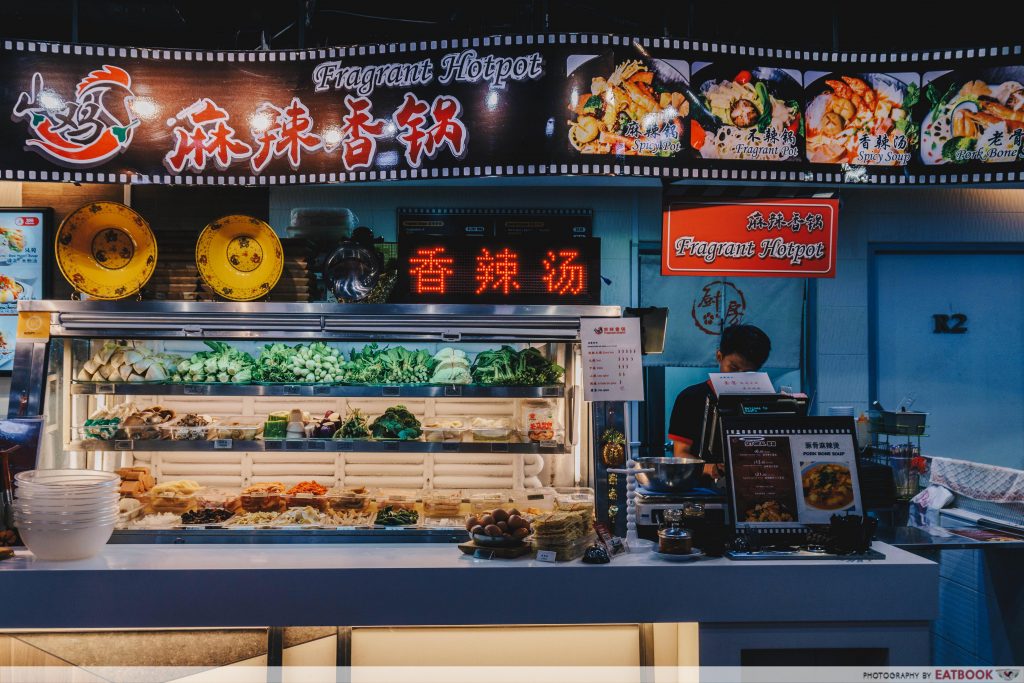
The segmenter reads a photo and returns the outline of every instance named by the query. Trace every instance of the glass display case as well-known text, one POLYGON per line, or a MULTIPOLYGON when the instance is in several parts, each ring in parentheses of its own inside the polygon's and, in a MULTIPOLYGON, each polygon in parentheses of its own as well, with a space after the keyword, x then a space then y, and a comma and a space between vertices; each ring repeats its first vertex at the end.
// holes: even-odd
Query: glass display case
POLYGON ((602 403, 599 410, 582 401, 579 330, 582 319, 619 317, 619 307, 266 304, 240 303, 23 301, 9 416, 47 416, 37 467, 115 470, 121 476, 122 520, 112 542, 282 542, 358 540, 464 540, 464 521, 479 502, 524 512, 553 509, 563 487, 593 484, 595 471, 591 445, 596 422, 625 411, 602 403))

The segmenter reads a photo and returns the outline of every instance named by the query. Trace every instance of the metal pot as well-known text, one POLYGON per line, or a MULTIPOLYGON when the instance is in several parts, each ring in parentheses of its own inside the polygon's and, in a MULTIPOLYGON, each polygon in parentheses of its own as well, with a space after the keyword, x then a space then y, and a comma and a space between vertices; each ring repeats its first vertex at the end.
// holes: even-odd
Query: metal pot
POLYGON ((699 459, 687 458, 643 457, 635 460, 641 467, 636 473, 637 484, 649 491, 660 493, 683 493, 699 487, 705 462, 699 459))

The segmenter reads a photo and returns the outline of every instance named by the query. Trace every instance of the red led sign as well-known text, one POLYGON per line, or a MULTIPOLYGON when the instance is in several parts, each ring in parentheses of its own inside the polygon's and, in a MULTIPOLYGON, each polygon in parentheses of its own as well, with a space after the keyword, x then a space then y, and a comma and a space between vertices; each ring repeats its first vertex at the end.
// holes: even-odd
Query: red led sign
POLYGON ((406 302, 588 304, 600 303, 600 241, 592 238, 569 238, 558 241, 515 239, 458 239, 434 237, 402 237, 399 242, 399 277, 395 298, 406 302))

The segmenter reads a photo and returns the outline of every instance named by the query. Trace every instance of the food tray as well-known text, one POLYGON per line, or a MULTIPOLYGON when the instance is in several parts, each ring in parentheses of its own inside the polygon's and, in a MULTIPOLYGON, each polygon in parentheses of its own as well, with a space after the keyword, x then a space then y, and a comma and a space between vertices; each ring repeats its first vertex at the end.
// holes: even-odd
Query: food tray
POLYGON ((328 511, 323 518, 323 525, 328 528, 347 527, 373 527, 375 519, 375 512, 368 509, 364 510, 351 510, 346 510, 328 511))
POLYGON ((250 441, 256 439, 263 429, 263 419, 251 417, 225 417, 215 420, 216 426, 214 438, 221 439, 246 440, 250 441))
POLYGON ((425 441, 437 443, 440 442, 446 443, 463 442, 463 436, 466 432, 465 428, 442 427, 434 426, 430 427, 423 425, 422 430, 425 441))
POLYGON ((168 435, 168 439, 182 441, 211 440, 216 439, 217 429, 217 420, 211 417, 209 425, 199 426, 184 426, 179 423, 182 418, 179 418, 171 422, 160 425, 159 428, 168 435))
POLYGON ((555 487, 554 509, 564 511, 594 509, 595 500, 593 489, 584 487, 573 487, 559 488, 555 487))
POLYGON ((284 493, 276 493, 259 492, 255 493, 243 493, 240 497, 241 508, 246 512, 283 512, 288 509, 288 496, 284 493))
POLYGON ((77 439, 84 440, 113 440, 120 429, 121 418, 111 418, 109 419, 100 419, 90 420, 82 426, 73 429, 73 434, 77 439), (87 424, 90 422, 94 424, 87 424))
POLYGON ((483 492, 470 495, 470 508, 472 514, 478 514, 503 506, 508 503, 508 496, 504 494, 496 492, 483 492))
POLYGON ((309 506, 321 512, 328 510, 328 503, 326 495, 317 495, 310 493, 299 493, 295 494, 286 494, 286 504, 287 508, 299 508, 309 506))
POLYGON ((365 511, 370 508, 373 498, 372 494, 368 492, 345 491, 337 492, 328 491, 324 497, 326 501, 328 509, 342 512, 347 511, 365 511))
POLYGON ((476 442, 517 443, 519 439, 517 432, 511 427, 503 428, 472 428, 468 430, 472 436, 472 440, 476 442))
POLYGON ((147 493, 137 497, 143 505, 146 514, 170 513, 180 515, 188 511, 199 509, 199 501, 195 494, 181 495, 182 494, 156 495, 147 493))
POLYGON ((428 492, 423 495, 423 517, 427 519, 453 519, 458 520, 461 516, 462 498, 460 493, 450 493, 428 492))
POLYGON ((587 548, 597 542, 597 535, 592 531, 587 534, 567 543, 551 543, 544 541, 538 541, 535 536, 531 541, 533 546, 534 552, 547 551, 553 551, 557 562, 571 561, 579 558, 583 556, 587 548))
POLYGON ((412 494, 388 493, 378 495, 375 500, 379 509, 386 507, 391 507, 395 509, 400 509, 415 510, 416 506, 416 495, 412 494))

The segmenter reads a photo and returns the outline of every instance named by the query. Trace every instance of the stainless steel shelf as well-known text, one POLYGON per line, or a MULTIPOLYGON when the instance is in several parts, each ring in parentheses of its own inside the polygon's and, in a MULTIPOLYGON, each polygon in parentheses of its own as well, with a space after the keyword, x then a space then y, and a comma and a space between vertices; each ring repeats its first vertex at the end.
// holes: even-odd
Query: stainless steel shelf
POLYGON ((222 451, 247 452, 357 452, 361 453, 386 452, 413 453, 466 453, 523 454, 539 453, 554 454, 568 452, 564 444, 553 442, 527 443, 475 442, 375 441, 348 441, 328 439, 303 439, 242 441, 229 439, 180 441, 170 440, 126 440, 83 440, 71 441, 64 449, 68 451, 116 451, 171 452, 222 451))
POLYGON ((71 395, 139 395, 162 396, 217 396, 232 397, 259 396, 394 398, 562 398, 566 391, 563 385, 542 387, 457 385, 435 386, 369 386, 280 384, 276 385, 185 384, 109 383, 72 383, 70 387, 71 395))

